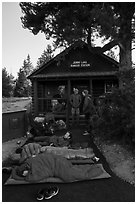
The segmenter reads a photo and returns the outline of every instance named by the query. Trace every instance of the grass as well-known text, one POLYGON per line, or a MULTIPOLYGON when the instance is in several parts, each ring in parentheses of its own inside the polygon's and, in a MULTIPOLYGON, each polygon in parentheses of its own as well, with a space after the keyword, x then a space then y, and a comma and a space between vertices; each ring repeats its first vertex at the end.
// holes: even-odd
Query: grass
POLYGON ((23 109, 27 109, 29 106, 31 102, 31 98, 29 97, 27 98, 23 97, 19 98, 15 97, 11 97, 9 98, 3 98, 2 101, 2 112, 4 113, 12 111, 22 110, 23 109))
POLYGON ((108 140, 103 140, 100 138, 96 136, 95 139, 95 143, 102 153, 106 159, 112 171, 119 177, 129 183, 135 185, 135 157, 132 151, 127 147, 126 146, 124 147, 119 143, 113 142, 113 143, 108 140))

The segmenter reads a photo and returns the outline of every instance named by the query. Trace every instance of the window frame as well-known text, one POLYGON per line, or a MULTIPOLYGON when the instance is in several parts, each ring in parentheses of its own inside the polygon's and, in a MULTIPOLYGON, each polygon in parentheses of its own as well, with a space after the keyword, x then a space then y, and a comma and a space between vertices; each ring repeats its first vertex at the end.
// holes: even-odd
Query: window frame
POLYGON ((109 81, 105 82, 105 93, 112 93, 112 88, 113 90, 114 85, 113 81, 109 81), (107 92, 107 84, 108 84, 111 83, 111 91, 108 90, 107 92))

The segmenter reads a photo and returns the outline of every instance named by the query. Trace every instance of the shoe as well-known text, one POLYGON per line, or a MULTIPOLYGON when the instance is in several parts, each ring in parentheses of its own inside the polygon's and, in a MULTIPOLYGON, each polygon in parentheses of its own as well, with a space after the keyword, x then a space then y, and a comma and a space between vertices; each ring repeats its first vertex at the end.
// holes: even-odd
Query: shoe
POLYGON ((49 191, 46 191, 44 196, 46 196, 43 198, 48 199, 49 199, 58 194, 59 190, 59 188, 55 186, 56 187, 51 187, 47 190, 49 191))
POLYGON ((37 194, 37 200, 41 201, 42 200, 44 199, 45 191, 45 190, 49 190, 47 189, 40 189, 38 193, 37 194))
POLYGON ((83 135, 89 135, 90 133, 88 131, 84 131, 83 135))
POLYGON ((69 139, 70 137, 70 133, 68 132, 64 135, 64 139, 69 139))
POLYGON ((18 142, 17 140, 17 144, 20 145, 21 143, 20 139, 18 142))
POLYGON ((93 159, 93 161, 98 162, 100 159, 99 158, 95 156, 93 159))

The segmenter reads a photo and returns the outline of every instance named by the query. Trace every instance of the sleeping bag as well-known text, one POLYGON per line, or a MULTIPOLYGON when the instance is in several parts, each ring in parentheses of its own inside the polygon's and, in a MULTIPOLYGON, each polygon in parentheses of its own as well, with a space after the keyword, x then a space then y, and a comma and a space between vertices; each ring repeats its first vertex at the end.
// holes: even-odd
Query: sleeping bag
POLYGON ((95 165, 86 165, 85 169, 85 165, 81 166, 77 165, 72 165, 72 163, 65 158, 59 155, 56 155, 51 153, 43 152, 43 153, 36 155, 38 156, 27 158, 29 159, 25 160, 23 164, 14 168, 12 171, 12 178, 19 180, 23 180, 23 179, 29 182, 37 182, 50 177, 54 177, 59 178, 65 182, 70 182, 80 180, 87 180, 92 178, 90 177, 95 177, 101 174, 102 174, 102 169, 95 165))

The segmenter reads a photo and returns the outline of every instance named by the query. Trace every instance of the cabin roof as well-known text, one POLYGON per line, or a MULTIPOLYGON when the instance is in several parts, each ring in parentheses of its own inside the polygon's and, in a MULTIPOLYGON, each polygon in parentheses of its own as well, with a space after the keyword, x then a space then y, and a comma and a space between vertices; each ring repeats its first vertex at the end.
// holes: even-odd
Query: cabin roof
POLYGON ((69 47, 67 48, 63 51, 57 55, 49 61, 33 72, 28 77, 29 79, 36 78, 48 78, 56 76, 56 77, 60 77, 77 76, 89 76, 106 75, 104 76, 113 74, 118 70, 115 70, 105 71, 105 75, 103 71, 95 72, 97 71, 89 72, 90 71, 84 72, 80 71, 76 73, 71 72, 67 73, 66 71, 66 74, 64 68, 61 72, 57 73, 53 73, 55 72, 49 70, 46 74, 46 68, 50 66, 54 63, 57 63, 64 60, 65 56, 69 54, 71 50, 78 48, 82 48, 84 47, 88 48, 89 53, 94 54, 98 56, 99 56, 105 60, 107 60, 107 62, 112 64, 113 66, 118 68, 119 64, 118 62, 106 55, 102 53, 98 53, 96 52, 96 48, 92 47, 89 48, 88 44, 80 40, 78 40, 69 47), (45 71, 45 73, 41 73, 43 72, 44 69, 45 71))

